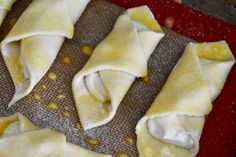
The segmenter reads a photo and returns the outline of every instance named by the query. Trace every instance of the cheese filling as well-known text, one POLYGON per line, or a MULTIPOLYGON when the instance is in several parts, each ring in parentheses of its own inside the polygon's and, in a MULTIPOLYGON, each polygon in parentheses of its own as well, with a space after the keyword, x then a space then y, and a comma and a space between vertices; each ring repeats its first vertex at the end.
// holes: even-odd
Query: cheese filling
POLYGON ((159 117, 155 117, 151 118, 147 121, 147 125, 149 133, 156 138, 157 138, 165 142, 178 146, 189 149, 193 147, 194 145, 195 137, 198 136, 198 132, 197 134, 194 130, 190 130, 184 126, 181 122, 180 116, 178 116, 174 114, 174 115, 165 116, 159 117))
POLYGON ((107 102, 105 101, 109 100, 109 96, 107 91, 104 86, 100 75, 97 71, 96 73, 93 73, 86 76, 84 80, 85 80, 85 83, 88 90, 92 95, 93 93, 93 96, 97 99, 102 102, 107 102))

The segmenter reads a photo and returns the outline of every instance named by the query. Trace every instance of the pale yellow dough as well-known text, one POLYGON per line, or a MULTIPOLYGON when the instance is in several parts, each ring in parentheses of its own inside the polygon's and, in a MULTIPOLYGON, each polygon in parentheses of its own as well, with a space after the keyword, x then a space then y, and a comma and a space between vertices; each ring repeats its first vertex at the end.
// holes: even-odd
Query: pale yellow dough
POLYGON ((108 122, 113 118, 120 103, 137 76, 138 77, 143 77, 147 76, 147 63, 150 56, 161 39, 163 38, 164 34, 160 26, 147 6, 143 6, 135 8, 129 9, 122 15, 118 18, 111 33, 96 47, 92 55, 86 64, 79 73, 75 75, 72 85, 73 93, 78 112, 82 125, 85 130, 102 125, 108 122))
POLYGON ((61 133, 48 129, 42 129, 38 128, 34 125, 26 118, 22 114, 18 113, 12 116, 0 118, 0 156, 3 157, 111 157, 110 155, 106 155, 94 152, 83 148, 78 146, 71 143, 66 142, 65 136, 61 133))
POLYGON ((1 50, 8 69, 13 80, 15 87, 15 92, 14 96, 8 106, 14 105, 13 104, 30 93, 35 86, 41 79, 45 74, 52 64, 56 57, 65 38, 73 38, 74 30, 73 23, 74 25, 86 7, 90 0, 33 0, 33 1, 20 17, 6 38, 2 41, 1 46, 1 50))
POLYGON ((212 101, 218 96, 235 61, 234 57, 230 49, 225 41, 219 41, 221 42, 203 43, 198 44, 192 43, 188 44, 182 56, 170 75, 163 88, 156 98, 155 100, 146 114, 138 123, 136 127, 137 141, 137 145, 140 157, 193 157, 197 155, 199 148, 199 141, 204 124, 206 115, 212 110, 212 101))
POLYGON ((0 27, 7 14, 11 9, 13 5, 17 0, 0 0, 0 27))

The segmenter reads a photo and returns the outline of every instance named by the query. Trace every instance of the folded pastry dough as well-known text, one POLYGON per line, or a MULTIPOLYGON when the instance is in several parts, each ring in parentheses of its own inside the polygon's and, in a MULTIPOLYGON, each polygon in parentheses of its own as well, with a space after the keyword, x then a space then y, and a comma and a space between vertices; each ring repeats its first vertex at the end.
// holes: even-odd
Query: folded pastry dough
POLYGON ((74 29, 73 25, 78 19, 84 10, 90 0, 34 0, 25 11, 21 16, 10 32, 4 40, 2 41, 1 48, 3 56, 11 76, 14 82, 15 88, 15 94, 9 105, 10 106, 30 93, 34 87, 41 79, 45 74, 52 64, 57 55, 60 48, 65 38, 72 38, 73 36, 74 29))
POLYGON ((10 11, 13 5, 17 0, 0 0, 0 27, 2 23, 6 16, 8 12, 9 11, 10 11))
POLYGON ((150 56, 161 39, 164 35, 164 34, 147 5, 135 8, 129 9, 122 15, 118 18, 112 31, 95 49, 92 55, 86 64, 79 73, 75 75, 72 85, 74 98, 82 125, 85 130, 105 124, 113 118, 120 103, 126 93, 134 81, 136 77, 143 77, 147 76, 147 63, 150 56))
POLYGON ((144 117, 139 121, 136 127, 137 141, 137 145, 140 157, 191 157, 196 156, 199 148, 199 141, 205 120, 205 116, 212 110, 212 102, 219 94, 226 80, 228 74, 235 61, 235 60, 228 46, 224 40, 219 42, 205 43, 196 44, 191 43, 187 46, 182 56, 170 75, 163 88, 144 117))
POLYGON ((98 153, 91 151, 70 143, 66 142, 65 136, 61 133, 48 129, 39 129, 21 114, 18 113, 14 115, 9 117, 0 118, 0 156, 3 157, 111 157, 110 155, 106 155, 98 153))

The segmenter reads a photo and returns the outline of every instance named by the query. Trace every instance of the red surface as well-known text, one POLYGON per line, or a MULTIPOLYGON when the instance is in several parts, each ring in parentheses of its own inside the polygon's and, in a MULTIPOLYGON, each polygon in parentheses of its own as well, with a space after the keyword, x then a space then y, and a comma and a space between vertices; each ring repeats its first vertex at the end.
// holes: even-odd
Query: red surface
MULTIPOLYGON (((128 8, 145 4, 149 6, 152 10, 159 23, 165 27, 166 19, 174 19, 174 25, 170 28, 177 32, 187 36, 198 41, 211 41, 226 40, 234 54, 236 57, 236 25, 229 24, 184 5, 176 2, 172 0, 126 0, 122 1, 118 0, 109 0, 125 8, 128 8)), ((203 131, 200 143, 200 150, 197 157, 233 157, 236 152, 236 66, 234 66, 229 76, 222 92, 218 97, 214 103, 213 109, 209 116, 205 125, 203 131)))

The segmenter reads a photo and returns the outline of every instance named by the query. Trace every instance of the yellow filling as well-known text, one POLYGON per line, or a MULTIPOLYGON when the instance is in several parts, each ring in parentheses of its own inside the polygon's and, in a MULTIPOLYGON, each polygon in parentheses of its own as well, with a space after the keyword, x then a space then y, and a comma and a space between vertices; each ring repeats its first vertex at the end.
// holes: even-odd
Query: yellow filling
POLYGON ((57 75, 55 73, 51 72, 49 72, 48 75, 48 79, 51 80, 55 81, 57 79, 57 75))
POLYGON ((63 63, 68 64, 72 61, 71 60, 68 56, 65 56, 63 59, 63 63))
POLYGON ((128 144, 133 145, 134 143, 134 139, 131 137, 127 136, 126 138, 125 136, 125 140, 128 144))
POLYGON ((37 101, 41 100, 41 96, 39 94, 35 93, 34 92, 33 98, 37 101))
POLYGON ((128 153, 122 152, 117 152, 113 155, 116 157, 130 157, 128 153))
POLYGON ((59 99, 65 99, 67 97, 63 94, 61 94, 56 97, 59 99))
POLYGON ((229 48, 226 43, 222 42, 213 42, 211 43, 205 43, 197 44, 195 48, 200 58, 203 58, 211 60, 222 61, 226 61, 230 59, 231 57, 230 49, 229 48))
POLYGON ((43 90, 44 89, 47 89, 47 86, 46 85, 42 85, 43 90))
POLYGON ((92 46, 88 45, 84 45, 80 47, 80 50, 84 55, 91 56, 93 52, 94 48, 92 46))
POLYGON ((65 118, 69 118, 70 116, 69 112, 65 111, 64 110, 63 115, 65 118))
POLYGON ((94 139, 88 138, 90 139, 86 139, 85 142, 89 145, 94 147, 100 144, 100 141, 98 139, 94 139))
POLYGON ((82 128, 80 122, 77 122, 75 126, 76 126, 77 129, 81 129, 82 128))
POLYGON ((146 84, 150 83, 150 80, 148 76, 144 76, 143 78, 142 76, 142 80, 146 83, 148 83, 146 84))
POLYGON ((130 9, 130 12, 129 12, 132 19, 140 22, 150 29, 151 30, 156 32, 160 32, 162 31, 160 26, 156 20, 151 15, 148 9, 140 7, 141 8, 138 8, 130 9))
POLYGON ((50 102, 47 106, 47 108, 54 110, 57 110, 59 108, 57 104, 57 103, 54 102, 50 102))

